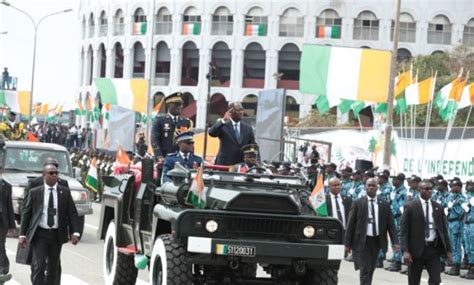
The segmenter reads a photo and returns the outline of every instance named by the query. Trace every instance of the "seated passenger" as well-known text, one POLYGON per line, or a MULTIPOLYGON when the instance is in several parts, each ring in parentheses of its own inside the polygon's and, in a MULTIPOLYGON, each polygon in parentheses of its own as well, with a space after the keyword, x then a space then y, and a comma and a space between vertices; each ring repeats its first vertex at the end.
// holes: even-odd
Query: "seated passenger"
POLYGON ((162 185, 167 182, 171 182, 172 178, 167 175, 170 170, 174 169, 176 162, 178 162, 183 166, 189 169, 197 168, 203 164, 203 160, 201 157, 194 155, 194 142, 193 138, 194 134, 192 131, 186 131, 177 135, 175 139, 178 146, 178 151, 174 153, 168 154, 165 158, 163 166, 162 181, 162 185))
POLYGON ((242 163, 236 164, 232 166, 231 172, 246 173, 259 173, 272 174, 272 172, 260 164, 257 159, 258 151, 259 150, 258 145, 254 144, 248 144, 241 148, 244 155, 244 162, 242 163))

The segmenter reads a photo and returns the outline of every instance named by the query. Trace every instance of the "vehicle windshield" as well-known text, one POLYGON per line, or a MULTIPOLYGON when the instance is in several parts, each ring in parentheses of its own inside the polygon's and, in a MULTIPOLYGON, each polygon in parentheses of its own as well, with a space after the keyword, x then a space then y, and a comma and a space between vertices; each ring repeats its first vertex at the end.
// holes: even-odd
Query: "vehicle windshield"
POLYGON ((70 167, 69 158, 67 152, 61 151, 54 151, 34 149, 14 148, 7 148, 5 152, 4 165, 5 170, 11 169, 20 170, 31 172, 42 172, 44 160, 49 157, 55 158, 59 164, 59 172, 66 175, 70 175, 70 167))

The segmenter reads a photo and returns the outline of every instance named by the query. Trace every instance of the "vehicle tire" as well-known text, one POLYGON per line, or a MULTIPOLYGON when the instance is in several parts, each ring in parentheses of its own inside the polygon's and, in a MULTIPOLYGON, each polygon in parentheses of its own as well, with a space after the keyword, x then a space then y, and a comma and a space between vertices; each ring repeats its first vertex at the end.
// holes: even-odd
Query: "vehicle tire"
POLYGON ((80 235, 80 238, 78 239, 82 239, 84 230, 85 222, 85 216, 80 216, 78 217, 79 219, 79 227, 78 231, 80 235))
POLYGON ((242 266, 242 270, 241 273, 244 277, 251 278, 255 278, 257 275, 257 264, 245 264, 242 266))
POLYGON ((338 283, 338 270, 334 269, 325 269, 327 270, 313 271, 308 271, 306 278, 307 277, 305 284, 308 285, 312 284, 327 285, 337 285, 338 283))
POLYGON ((134 266, 134 257, 119 252, 115 244, 116 238, 115 234, 116 232, 116 228, 115 224, 112 220, 108 226, 106 234, 104 246, 103 261, 103 272, 105 284, 112 285, 128 285, 135 284, 138 272, 138 269, 134 266))
POLYGON ((158 237, 155 242, 153 247, 151 259, 149 281, 149 285, 171 285, 192 284, 193 280, 191 264, 187 264, 187 253, 185 248, 180 245, 173 242, 170 234, 166 234, 158 237))

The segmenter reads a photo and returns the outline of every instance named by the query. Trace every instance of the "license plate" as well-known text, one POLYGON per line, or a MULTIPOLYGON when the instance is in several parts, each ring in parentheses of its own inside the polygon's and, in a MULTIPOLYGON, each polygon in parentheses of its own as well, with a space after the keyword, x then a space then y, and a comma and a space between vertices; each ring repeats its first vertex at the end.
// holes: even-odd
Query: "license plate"
POLYGON ((245 256, 254 257, 256 253, 256 248, 252 246, 231 245, 221 244, 217 244, 216 247, 216 254, 220 255, 239 256, 245 256))

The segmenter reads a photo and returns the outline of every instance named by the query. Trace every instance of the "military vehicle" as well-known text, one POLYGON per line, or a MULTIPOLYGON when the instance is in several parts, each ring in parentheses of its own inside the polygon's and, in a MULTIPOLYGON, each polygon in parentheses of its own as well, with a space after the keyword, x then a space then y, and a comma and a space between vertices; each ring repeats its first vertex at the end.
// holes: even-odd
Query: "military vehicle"
POLYGON ((25 189, 28 184, 29 179, 35 178, 42 175, 44 158, 53 157, 59 162, 59 177, 67 181, 70 189, 72 197, 77 209, 81 224, 80 230, 82 235, 85 221, 85 215, 92 214, 92 207, 89 190, 85 189, 74 177, 68 151, 62 146, 54 144, 18 141, 6 141, 0 143, 0 172, 5 182, 9 183, 12 187, 12 199, 15 218, 19 225, 21 222, 21 214, 24 202, 25 194, 25 189))
POLYGON ((189 171, 179 166, 168 173, 174 180, 157 188, 152 181, 151 162, 143 160, 142 182, 137 190, 134 175, 104 177, 105 191, 103 197, 98 235, 104 242, 103 270, 106 284, 135 284, 138 268, 149 268, 149 284, 337 284, 338 269, 344 256, 343 235, 343 226, 336 218, 318 217, 308 203, 310 190, 298 177, 276 176, 265 174, 243 174, 209 170, 204 170, 202 176, 206 198, 206 208, 194 208, 185 202, 196 174, 195 170, 189 171))

